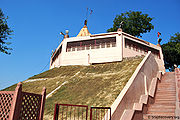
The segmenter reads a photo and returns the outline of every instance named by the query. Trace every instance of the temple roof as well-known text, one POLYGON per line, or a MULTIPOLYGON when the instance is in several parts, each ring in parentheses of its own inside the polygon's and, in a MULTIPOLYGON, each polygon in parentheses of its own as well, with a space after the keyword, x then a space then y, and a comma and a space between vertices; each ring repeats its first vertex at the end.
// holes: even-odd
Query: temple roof
POLYGON ((88 31, 87 26, 88 25, 84 25, 84 27, 82 28, 77 36, 77 37, 84 36, 90 36, 92 34, 88 31))

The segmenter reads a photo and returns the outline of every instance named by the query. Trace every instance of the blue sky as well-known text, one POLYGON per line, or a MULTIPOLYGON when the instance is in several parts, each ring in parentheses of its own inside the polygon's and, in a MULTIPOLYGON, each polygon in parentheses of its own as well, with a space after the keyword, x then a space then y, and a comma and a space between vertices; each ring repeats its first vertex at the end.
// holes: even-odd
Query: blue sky
MULTIPOLYGON (((11 28, 14 32, 13 39, 9 40, 13 44, 9 47, 13 48, 11 55, 8 55, 0 53, 0 89, 2 89, 18 82, 23 81, 29 77, 41 72, 45 66, 49 63, 51 51, 55 49, 62 40, 62 36, 58 33, 63 32, 67 29, 69 30, 69 34, 71 37, 76 36, 82 27, 85 19, 87 7, 91 8, 94 12, 90 17, 88 21, 88 28, 91 34, 101 33, 105 33, 108 28, 112 27, 114 19, 116 15, 130 10, 135 11, 141 11, 146 14, 149 14, 149 16, 155 18, 151 21, 155 28, 149 33, 144 33, 142 39, 143 39, 152 43, 157 44, 157 32, 162 32, 162 43, 166 43, 173 34, 180 31, 180 0, 153 0, 149 1, 145 0, 82 0, 25 0, 0 0, 0 7, 3 11, 6 16, 9 16, 8 23, 11 28)), ((49 70, 49 65, 48 65, 45 70, 49 70)))

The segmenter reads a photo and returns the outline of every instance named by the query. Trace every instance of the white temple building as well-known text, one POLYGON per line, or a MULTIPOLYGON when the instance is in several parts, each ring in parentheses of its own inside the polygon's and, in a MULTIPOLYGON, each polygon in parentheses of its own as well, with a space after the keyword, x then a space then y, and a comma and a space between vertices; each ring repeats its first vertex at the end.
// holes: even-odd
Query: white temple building
POLYGON ((155 57, 156 58, 160 60, 164 60, 163 59, 162 51, 160 45, 155 45, 153 44, 133 36, 124 32, 120 29, 116 32, 103 33, 99 34, 90 34, 88 30, 86 25, 84 25, 84 26, 76 37, 70 37, 69 39, 68 35, 64 35, 64 39, 56 49, 51 57, 50 64, 50 69, 57 67, 71 65, 87 65, 101 63, 114 62, 121 61, 124 59, 122 58, 131 57, 146 55, 150 50, 155 57))

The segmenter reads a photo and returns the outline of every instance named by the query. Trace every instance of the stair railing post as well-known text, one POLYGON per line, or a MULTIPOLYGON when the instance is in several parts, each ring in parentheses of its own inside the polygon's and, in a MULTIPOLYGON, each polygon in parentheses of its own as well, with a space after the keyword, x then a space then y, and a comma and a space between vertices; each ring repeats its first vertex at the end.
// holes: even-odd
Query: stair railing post
POLYGON ((40 110, 39 120, 43 120, 44 108, 46 96, 46 88, 44 86, 43 89, 41 96, 42 95, 41 101, 41 105, 40 110))
POLYGON ((90 109, 90 120, 92 120, 92 106, 90 109))
POLYGON ((111 120, 111 107, 110 109, 110 120, 111 120))
POLYGON ((86 120, 88 119, 88 107, 87 105, 86 112, 86 120))
POLYGON ((15 90, 14 97, 13 95, 12 107, 10 113, 10 115, 9 120, 18 120, 20 115, 21 106, 22 96, 22 84, 20 81, 17 85, 16 89, 15 90))
POLYGON ((54 115, 54 120, 58 120, 59 110, 59 105, 57 104, 55 104, 54 115))

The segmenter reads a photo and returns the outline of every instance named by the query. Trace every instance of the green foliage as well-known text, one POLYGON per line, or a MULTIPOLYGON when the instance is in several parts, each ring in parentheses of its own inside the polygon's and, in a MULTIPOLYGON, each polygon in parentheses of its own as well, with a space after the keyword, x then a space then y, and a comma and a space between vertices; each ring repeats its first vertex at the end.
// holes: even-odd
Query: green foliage
POLYGON ((121 22, 123 21, 124 22, 123 24, 123 28, 122 26, 123 31, 134 36, 138 36, 137 37, 141 36, 142 33, 150 32, 152 28, 153 30, 154 28, 154 26, 149 22, 151 22, 153 18, 149 17, 148 18, 148 14, 142 14, 142 12, 138 11, 134 12, 136 11, 128 11, 130 12, 122 13, 120 14, 122 15, 116 15, 116 16, 113 22, 114 23, 112 28, 108 29, 107 32, 113 32, 117 31, 117 30, 119 27, 121 22))
POLYGON ((8 52, 8 50, 12 50, 12 48, 9 48, 6 46, 12 43, 6 41, 9 39, 11 39, 10 34, 11 36, 13 31, 8 27, 7 21, 8 17, 5 17, 1 9, 0 10, 0 52, 2 52, 6 54, 12 54, 8 52))
POLYGON ((178 32, 179 33, 175 33, 174 36, 171 36, 170 41, 167 43, 162 45, 163 54, 164 56, 165 68, 171 70, 169 71, 174 71, 174 64, 178 65, 176 66, 180 65, 180 33, 178 32))

